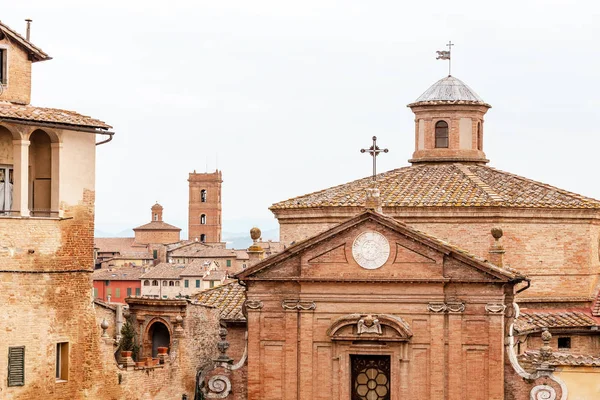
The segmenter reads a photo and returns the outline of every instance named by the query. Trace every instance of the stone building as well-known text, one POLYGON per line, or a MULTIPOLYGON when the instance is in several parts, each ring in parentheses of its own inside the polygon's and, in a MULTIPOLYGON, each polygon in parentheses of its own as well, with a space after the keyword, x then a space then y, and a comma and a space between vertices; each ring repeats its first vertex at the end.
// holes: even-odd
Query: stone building
POLYGON ((0 181, 3 196, 0 217, 0 304, 2 311, 2 328, 0 334, 0 399, 28 399, 40 397, 62 399, 82 398, 93 389, 92 375, 96 367, 93 361, 99 353, 99 333, 91 300, 92 286, 90 277, 94 268, 93 243, 96 146, 109 141, 113 135, 108 124, 72 111, 30 105, 32 64, 51 59, 45 52, 4 24, 0 22, 0 85, 0 181))
MULTIPOLYGON (((151 207, 151 222, 135 228, 133 228, 135 235, 135 242, 139 244, 150 244, 155 245, 175 243, 180 241, 180 233, 181 229, 163 221, 163 207, 157 203, 151 207)), ((151 249, 154 253, 158 249, 151 249)), ((154 257, 156 260, 157 256, 154 257)))

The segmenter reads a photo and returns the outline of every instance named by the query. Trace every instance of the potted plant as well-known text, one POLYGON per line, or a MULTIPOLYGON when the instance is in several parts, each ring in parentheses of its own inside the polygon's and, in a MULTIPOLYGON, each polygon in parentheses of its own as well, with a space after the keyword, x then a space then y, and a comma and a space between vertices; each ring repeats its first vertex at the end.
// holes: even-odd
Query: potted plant
POLYGON ((128 318, 125 323, 121 329, 121 338, 119 344, 119 349, 121 353, 121 357, 124 358, 132 357, 133 359, 137 359, 137 355, 139 348, 136 342, 136 333, 133 325, 128 318))

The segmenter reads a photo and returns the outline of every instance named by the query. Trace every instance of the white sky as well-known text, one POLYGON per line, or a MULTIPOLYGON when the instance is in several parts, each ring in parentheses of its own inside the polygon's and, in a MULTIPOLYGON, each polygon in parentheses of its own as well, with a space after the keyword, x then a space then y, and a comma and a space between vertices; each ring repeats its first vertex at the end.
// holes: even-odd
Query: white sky
POLYGON ((71 109, 113 124, 116 138, 97 150, 96 223, 99 230, 112 234, 150 221, 150 207, 157 199, 165 208, 165 221, 187 228, 187 173, 215 170, 217 158, 224 177, 223 198, 224 231, 246 231, 255 223, 265 230, 276 225, 268 208, 272 203, 370 175, 372 159, 358 150, 370 146, 373 134, 391 152, 379 157, 379 172, 405 166, 414 148, 414 116, 406 106, 447 72, 447 63, 435 60, 435 50, 444 50, 448 40, 453 40, 453 75, 464 81, 493 107, 487 114, 484 148, 491 166, 600 199, 597 175, 600 143, 600 1, 404 1, 254 0, 172 1, 96 0, 0 0, 0 20, 24 33, 24 18, 33 18, 32 41, 55 59, 34 65, 32 105, 71 109))

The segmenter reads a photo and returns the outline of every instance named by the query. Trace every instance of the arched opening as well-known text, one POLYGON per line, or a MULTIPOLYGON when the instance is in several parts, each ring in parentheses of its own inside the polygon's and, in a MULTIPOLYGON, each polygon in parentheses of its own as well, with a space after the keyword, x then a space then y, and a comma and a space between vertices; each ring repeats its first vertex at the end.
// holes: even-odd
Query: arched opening
POLYGON ((51 140, 47 133, 41 130, 37 130, 30 135, 29 158, 29 208, 33 216, 50 216, 51 212, 52 188, 52 157, 51 140))
POLYGON ((165 324, 159 321, 156 321, 149 327, 148 332, 148 341, 151 346, 151 357, 157 357, 158 351, 158 347, 165 347, 170 348, 170 334, 169 330, 165 324))
POLYGON ((150 286, 150 281, 149 280, 145 280, 144 282, 144 286, 150 286))
POLYGON ((157 280, 153 280, 152 282, 152 286, 159 286, 158 282, 157 280))
POLYGON ((174 281, 169 281, 169 286, 174 286, 174 281))
POLYGON ((162 286, 167 286, 168 285, 168 281, 162 281, 162 286))
POLYGON ((6 128, 0 126, 0 215, 8 214, 12 210, 13 198, 13 185, 14 181, 13 177, 14 167, 12 135, 6 128))
POLYGON ((202 189, 200 193, 201 193, 201 202, 206 202, 207 200, 207 191, 204 189, 202 189))
POLYGON ((481 151, 482 149, 482 133, 481 122, 478 122, 477 127, 477 149, 481 151))
POLYGON ((206 225, 206 215, 204 214, 202 214, 200 218, 200 224, 204 225, 205 223, 206 225))
POLYGON ((204 243, 205 241, 206 243, 206 236, 205 234, 201 234, 200 237, 200 241, 204 243))
POLYGON ((438 121, 435 126, 435 148, 448 148, 449 146, 448 124, 444 121, 438 121))
POLYGON ((158 221, 158 214, 156 213, 154 213, 154 221, 158 221))

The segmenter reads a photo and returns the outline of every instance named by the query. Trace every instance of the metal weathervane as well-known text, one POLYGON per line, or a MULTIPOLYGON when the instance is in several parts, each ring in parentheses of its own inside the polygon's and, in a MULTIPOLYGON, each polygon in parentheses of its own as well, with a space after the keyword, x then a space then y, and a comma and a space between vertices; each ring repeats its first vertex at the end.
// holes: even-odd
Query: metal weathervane
POLYGON ((381 149, 377 146, 376 142, 377 140, 376 136, 372 136, 373 144, 369 149, 361 149, 360 152, 363 153, 367 152, 372 156, 373 160, 373 178, 372 176, 374 183, 376 180, 376 158, 379 154, 380 153, 388 153, 389 149, 381 149))
POLYGON ((436 51, 437 55, 436 59, 447 60, 448 60, 449 76, 451 76, 451 47, 455 45, 453 44, 452 44, 450 40, 449 43, 445 45, 448 47, 448 51, 436 51))

